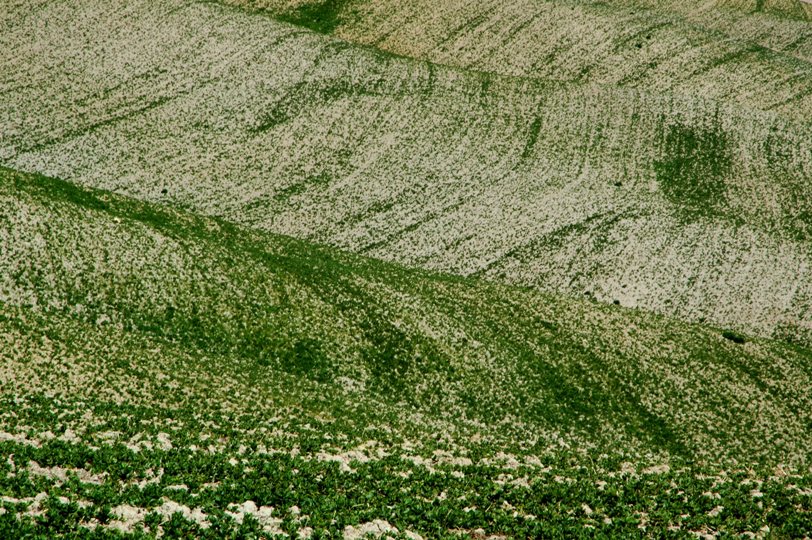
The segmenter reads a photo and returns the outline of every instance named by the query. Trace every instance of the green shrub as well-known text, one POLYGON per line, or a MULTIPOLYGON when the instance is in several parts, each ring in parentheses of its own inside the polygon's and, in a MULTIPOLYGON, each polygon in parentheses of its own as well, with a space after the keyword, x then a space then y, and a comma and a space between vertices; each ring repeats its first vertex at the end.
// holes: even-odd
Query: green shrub
POLYGON ((733 331, 726 330, 722 332, 722 336, 726 339, 738 344, 742 344, 746 342, 746 338, 743 335, 733 331))

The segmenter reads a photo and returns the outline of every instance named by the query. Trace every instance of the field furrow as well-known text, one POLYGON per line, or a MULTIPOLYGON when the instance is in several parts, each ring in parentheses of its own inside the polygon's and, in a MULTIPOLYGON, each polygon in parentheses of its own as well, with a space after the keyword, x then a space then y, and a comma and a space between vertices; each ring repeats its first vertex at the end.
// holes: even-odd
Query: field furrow
MULTIPOLYGON (((462 71, 390 56, 217 4, 134 2, 97 6, 78 1, 49 5, 2 32, 2 43, 16 43, 0 59, 11 85, 33 89, 9 93, 0 104, 0 156, 6 164, 151 201, 176 204, 254 228, 304 238, 396 262, 463 274, 476 274, 580 297, 587 293, 600 300, 807 342, 809 338, 810 259, 812 128, 777 115, 698 97, 598 86, 545 82, 462 71)), ((724 78, 702 59, 701 66, 714 82, 724 78)), ((741 55, 750 62, 761 52, 741 55)))

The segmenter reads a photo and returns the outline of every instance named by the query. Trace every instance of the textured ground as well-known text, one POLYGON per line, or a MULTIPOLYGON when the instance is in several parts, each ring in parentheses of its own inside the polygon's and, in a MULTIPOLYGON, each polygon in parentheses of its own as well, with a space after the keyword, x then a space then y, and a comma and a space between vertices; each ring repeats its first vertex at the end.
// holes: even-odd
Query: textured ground
POLYGON ((812 538, 812 40, 812 3, 789 0, 485 0, 255 0, 218 2, 183 0, 7 0, 0 9, 0 538, 394 538, 411 540, 441 538, 812 538))
MULTIPOLYGON (((691 92, 660 93, 653 84, 602 86, 499 77, 397 58, 233 8, 177 1, 98 4, 76 1, 43 4, 39 10, 23 3, 5 12, 1 46, 0 159, 16 168, 39 171, 148 200, 175 204, 251 227, 291 235, 406 264, 534 286, 541 290, 590 297, 771 336, 810 341, 812 287, 810 277, 812 127, 760 109, 774 108, 709 100, 701 88, 727 80, 715 70, 686 82, 691 92)), ((587 9, 579 4, 548 3, 548 9, 587 9)))
POLYGON ((797 0, 762 1, 664 0, 624 0, 600 1, 566 0, 544 1, 454 0, 439 2, 428 0, 387 0, 372 2, 356 0, 335 0, 308 2, 293 0, 227 0, 231 4, 261 9, 324 32, 398 54, 444 64, 495 73, 560 80, 616 84, 625 87, 698 96, 763 110, 774 110, 789 117, 807 119, 812 105, 811 84, 812 34, 808 20, 812 7, 797 0))
POLYGON ((0 328, 1 382, 0 450, 7 458, 0 466, 0 530, 12 535, 105 534, 117 530, 219 536, 243 523, 242 536, 333 532, 348 538, 359 531, 392 527, 407 537, 477 536, 476 530, 522 538, 597 533, 620 537, 702 532, 803 534, 812 530, 808 435, 812 422, 810 351, 758 338, 739 343, 716 330, 617 307, 554 298, 537 292, 397 267, 98 192, 83 191, 64 182, 0 170, 0 328))

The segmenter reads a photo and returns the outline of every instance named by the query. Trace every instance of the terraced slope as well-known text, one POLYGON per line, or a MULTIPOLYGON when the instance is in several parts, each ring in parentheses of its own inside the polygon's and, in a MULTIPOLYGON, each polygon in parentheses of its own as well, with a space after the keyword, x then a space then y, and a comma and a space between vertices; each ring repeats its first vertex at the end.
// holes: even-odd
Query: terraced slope
POLYGON ((585 1, 573 0, 538 1, 534 0, 502 1, 455 0, 440 2, 428 0, 341 1, 259 0, 227 0, 232 4, 262 9, 276 15, 346 39, 399 54, 446 65, 517 76, 621 85, 625 87, 697 96, 762 110, 773 110, 790 118, 809 120, 812 103, 812 33, 807 17, 812 7, 798 0, 781 0, 777 2, 641 0, 585 1))
POLYGON ((241 230, 225 223, 5 169, 0 173, 0 452, 7 457, 0 465, 0 531, 13 537, 33 534, 99 537, 116 531, 208 537, 290 534, 389 532, 407 537, 469 537, 489 533, 531 538, 581 534, 586 526, 608 536, 766 532, 798 536, 812 532, 812 491, 808 434, 812 426, 812 356, 808 350, 757 338, 727 339, 719 331, 630 310, 549 296, 533 291, 411 270, 276 236, 241 230))
POLYGON ((705 320, 744 331, 809 342, 812 324, 810 267, 812 128, 779 117, 692 97, 661 96, 625 89, 544 82, 460 71, 385 55, 263 17, 209 3, 155 2, 99 3, 76 1, 29 9, 27 2, 6 12, 0 41, 2 80, 0 108, 0 158, 7 164, 152 201, 171 203, 257 229, 286 234, 409 265, 471 275, 649 309, 695 321, 705 320))

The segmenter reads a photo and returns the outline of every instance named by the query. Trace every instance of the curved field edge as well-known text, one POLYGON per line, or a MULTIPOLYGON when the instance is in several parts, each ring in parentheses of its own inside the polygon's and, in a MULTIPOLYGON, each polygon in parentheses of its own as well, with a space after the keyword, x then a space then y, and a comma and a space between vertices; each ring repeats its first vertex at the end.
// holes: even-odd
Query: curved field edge
POLYGON ((775 9, 751 10, 718 2, 679 2, 654 0, 601 2, 564 0, 543 2, 523 0, 509 2, 460 0, 439 3, 427 0, 351 1, 229 0, 222 2, 260 12, 356 43, 375 47, 383 51, 450 66, 515 76, 610 84, 687 95, 702 96, 764 110, 775 110, 804 122, 809 116, 812 43, 804 8, 798 1, 799 11, 794 18, 775 9))
POLYGON ((175 204, 247 226, 289 235, 396 262, 611 302, 808 344, 812 334, 811 231, 812 130, 799 123, 713 101, 586 85, 545 83, 442 68, 429 63, 398 59, 289 25, 210 4, 134 2, 123 11, 77 2, 49 5, 6 29, 8 75, 0 108, 4 133, 0 158, 15 168, 37 171, 148 200, 175 204), (70 34, 50 29, 75 28, 70 34))
POLYGON ((806 464, 809 458, 807 440, 811 419, 809 350, 777 342, 747 337, 740 344, 716 330, 636 311, 550 296, 533 291, 407 269, 286 238, 242 230, 226 223, 76 187, 66 182, 3 170, 0 300, 88 324, 163 341, 204 358, 231 358, 259 373, 266 368, 285 372, 316 385, 324 384, 374 396, 429 418, 497 426, 506 438, 516 435, 518 440, 562 434, 595 447, 623 440, 626 446, 696 460, 806 464))
POLYGON ((812 360, 809 351, 743 335, 741 344, 719 331, 635 311, 553 297, 530 291, 404 268, 92 190, 49 178, 1 169, 0 186, 0 455, 0 531, 13 537, 103 538, 124 535, 204 538, 345 535, 381 532, 404 538, 458 538, 481 534, 539 538, 591 534, 617 538, 722 533, 799 537, 812 531, 812 477, 809 473, 810 383, 812 360))

